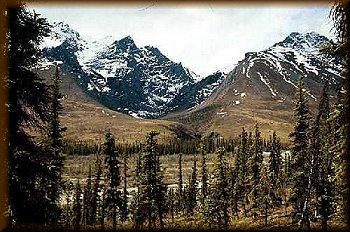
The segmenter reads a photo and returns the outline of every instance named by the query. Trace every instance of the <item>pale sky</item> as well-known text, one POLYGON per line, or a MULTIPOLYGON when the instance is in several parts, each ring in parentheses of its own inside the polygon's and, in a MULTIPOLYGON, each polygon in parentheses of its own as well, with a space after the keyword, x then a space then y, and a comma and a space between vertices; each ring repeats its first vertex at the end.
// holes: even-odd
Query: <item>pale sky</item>
POLYGON ((259 51, 269 47, 275 43, 281 41, 292 32, 298 32, 303 33, 313 31, 331 38, 335 37, 330 31, 332 23, 329 17, 330 5, 317 3, 305 5, 251 5, 235 4, 217 5, 206 3, 199 5, 161 5, 144 3, 129 5, 123 5, 34 5, 28 4, 30 8, 33 8, 50 22, 57 21, 63 21, 79 32, 83 38, 87 37, 97 39, 101 39, 107 36, 111 36, 117 40, 129 35, 133 38, 138 47, 149 45, 159 48, 162 53, 175 62, 180 62, 186 67, 198 74, 204 76, 232 65, 243 59, 246 52, 259 51))

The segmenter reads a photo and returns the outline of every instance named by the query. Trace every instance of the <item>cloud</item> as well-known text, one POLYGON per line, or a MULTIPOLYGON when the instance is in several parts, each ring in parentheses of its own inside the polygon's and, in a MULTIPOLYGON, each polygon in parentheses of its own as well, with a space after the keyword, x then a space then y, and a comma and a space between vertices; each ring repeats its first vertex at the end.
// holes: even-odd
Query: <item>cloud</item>
POLYGON ((329 37, 334 37, 330 32, 331 24, 328 17, 330 5, 264 5, 260 6, 252 5, 208 5, 208 4, 178 7, 174 6, 140 5, 103 5, 96 7, 91 6, 45 5, 28 5, 50 21, 64 21, 79 32, 82 36, 99 39, 111 34, 115 39, 120 39, 128 35, 132 36, 138 46, 152 45, 158 48, 171 59, 184 65, 200 75, 207 75, 225 67, 230 66, 243 58, 246 52, 262 50, 282 40, 293 31, 303 32, 314 31, 329 37))

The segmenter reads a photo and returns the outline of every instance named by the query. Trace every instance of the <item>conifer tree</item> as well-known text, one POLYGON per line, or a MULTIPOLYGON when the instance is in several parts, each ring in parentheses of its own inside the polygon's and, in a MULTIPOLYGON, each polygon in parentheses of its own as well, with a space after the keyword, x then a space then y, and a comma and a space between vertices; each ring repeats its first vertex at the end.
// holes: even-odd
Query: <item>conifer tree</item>
POLYGON ((7 35, 8 41, 7 45, 8 63, 8 104, 9 118, 8 135, 9 142, 8 155, 9 213, 9 224, 34 223, 48 223, 57 221, 57 213, 52 214, 50 210, 54 208, 57 210, 55 194, 52 190, 50 199, 47 196, 50 189, 50 184, 56 177, 51 180, 49 168, 52 161, 52 157, 50 152, 28 134, 28 128, 41 132, 47 125, 50 119, 49 114, 50 99, 49 94, 48 87, 44 82, 33 70, 39 60, 41 53, 39 46, 43 39, 49 32, 49 26, 45 19, 36 14, 31 12, 22 5, 18 7, 10 7, 5 11, 9 21, 7 35))
POLYGON ((197 159, 195 156, 191 175, 189 179, 189 184, 186 193, 186 202, 187 214, 191 215, 192 216, 197 205, 197 194, 198 190, 197 183, 197 159))
MULTIPOLYGON (((230 191, 230 200, 232 215, 238 217, 238 204, 239 198, 238 194, 237 183, 238 169, 235 167, 230 167, 230 169, 228 173, 228 180, 230 191)), ((235 164, 237 164, 237 160, 236 158, 235 160, 235 164)), ((237 158, 237 156, 235 157, 237 158)))
POLYGON ((300 228, 305 229, 310 229, 310 217, 309 208, 310 198, 311 166, 312 161, 308 150, 309 146, 309 111, 305 94, 303 78, 301 76, 298 81, 295 105, 294 116, 295 121, 294 130, 291 134, 292 140, 292 169, 294 174, 293 179, 292 193, 293 209, 297 219, 300 228))
POLYGON ((86 184, 84 188, 83 199, 83 222, 85 225, 90 224, 90 221, 89 221, 91 214, 90 216, 91 210, 91 205, 92 187, 92 174, 91 165, 89 165, 89 172, 86 180, 86 184))
POLYGON ((167 205, 169 205, 169 211, 172 223, 174 223, 174 216, 175 206, 174 202, 176 201, 176 196, 173 189, 171 187, 168 192, 167 197, 168 202, 167 205))
POLYGON ((261 213, 264 217, 265 226, 267 226, 268 222, 268 218, 271 207, 271 198, 272 186, 270 180, 271 180, 268 176, 269 171, 267 166, 265 164, 262 168, 262 176, 258 186, 258 202, 259 200, 261 206, 260 209, 261 213))
POLYGON ((163 181, 163 173, 159 159, 156 137, 159 133, 155 131, 151 131, 147 136, 147 142, 145 150, 142 155, 141 160, 140 170, 139 176, 140 190, 137 197, 137 201, 135 207, 136 211, 134 214, 137 224, 137 228, 142 227, 147 220, 148 227, 149 229, 155 227, 157 220, 161 228, 165 227, 164 226, 164 215, 166 211, 165 205, 166 197, 166 187, 163 181))
POLYGON ((73 219, 72 219, 74 227, 76 230, 80 228, 80 226, 82 218, 82 198, 81 200, 82 191, 79 179, 78 180, 75 187, 74 201, 72 209, 73 213, 73 219))
MULTIPOLYGON (((318 176, 317 183, 315 183, 316 193, 317 212, 320 214, 322 222, 322 229, 327 230, 329 217, 336 212, 336 197, 338 194, 338 199, 343 197, 345 195, 341 191, 337 192, 338 190, 347 188, 343 185, 345 181, 341 179, 337 179, 337 171, 341 170, 345 171, 338 167, 345 167, 346 161, 344 158, 344 130, 344 124, 340 122, 342 115, 341 111, 343 106, 341 102, 341 93, 338 93, 338 97, 337 102, 333 110, 329 110, 327 90, 326 84, 320 100, 319 108, 319 112, 316 118, 315 125, 318 120, 318 125, 319 133, 316 138, 320 140, 314 147, 318 148, 319 159, 318 166, 318 176), (315 146, 319 144, 319 148, 315 146)), ((339 204, 344 206, 344 201, 339 204)), ((344 177, 344 173, 340 176, 344 177)))
POLYGON ((100 211, 99 217, 99 221, 101 228, 101 230, 104 230, 106 214, 106 203, 107 195, 108 185, 106 184, 104 184, 100 187, 102 188, 101 199, 99 206, 99 213, 100 211))
POLYGON ((183 200, 184 196, 183 191, 183 185, 182 168, 182 155, 183 155, 180 151, 179 155, 178 166, 179 167, 178 172, 178 190, 177 208, 178 211, 182 211, 183 209, 183 200))
POLYGON ((96 159, 95 165, 96 173, 92 189, 91 196, 89 204, 90 205, 89 210, 90 210, 88 224, 92 224, 96 222, 97 220, 97 215, 98 205, 100 202, 101 183, 102 171, 102 162, 99 156, 99 154, 96 159))
POLYGON ((213 177, 210 183, 210 192, 208 204, 209 205, 208 210, 208 215, 209 219, 217 225, 221 229, 228 229, 230 219, 229 212, 229 189, 227 176, 228 168, 228 163, 225 156, 225 152, 224 148, 219 148, 217 152, 217 157, 214 164, 213 177))
POLYGON ((124 154, 123 159, 123 196, 122 213, 121 218, 124 223, 127 219, 128 213, 128 199, 127 182, 127 169, 128 171, 127 156, 128 158, 127 154, 124 154))
POLYGON ((62 133, 67 129, 62 127, 60 122, 59 115, 63 108, 60 101, 62 97, 60 92, 59 87, 60 80, 58 66, 56 69, 53 79, 53 84, 51 87, 50 102, 51 100, 50 108, 49 131, 48 129, 49 139, 49 144, 48 144, 51 155, 50 160, 48 164, 49 166, 50 178, 45 182, 48 186, 47 191, 47 198, 49 199, 51 207, 47 209, 51 223, 57 223, 60 217, 61 211, 58 205, 59 201, 60 194, 62 191, 61 187, 62 185, 62 175, 64 163, 63 164, 64 159, 62 153, 63 146, 62 137, 62 133))
MULTIPOLYGON (((270 137, 269 146, 270 155, 269 156, 269 167, 268 165, 269 173, 269 177, 272 189, 271 196, 273 203, 276 204, 278 188, 281 187, 277 185, 279 185, 281 178, 280 174, 281 170, 282 161, 281 154, 281 146, 280 139, 279 139, 274 131, 272 135, 272 137, 270 137)), ((281 180, 284 181, 286 180, 281 180)))
POLYGON ((349 158, 347 151, 350 150, 349 136, 350 132, 349 118, 345 116, 350 115, 350 104, 349 99, 350 89, 349 72, 348 65, 350 60, 349 26, 348 22, 349 16, 349 1, 336 1, 333 6, 331 11, 331 15, 333 22, 333 29, 336 33, 338 43, 336 47, 333 51, 341 60, 343 68, 342 76, 344 80, 338 93, 338 100, 336 105, 332 111, 331 116, 333 136, 334 142, 332 142, 333 146, 331 147, 332 155, 334 155, 334 169, 336 177, 336 194, 338 197, 338 203, 340 207, 340 215, 347 220, 349 220, 348 198, 349 192, 348 183, 348 179, 346 174, 349 170, 349 158))
POLYGON ((206 162, 206 155, 205 148, 203 143, 200 143, 199 149, 201 156, 201 204, 203 205, 208 193, 208 172, 206 162))
POLYGON ((248 162, 249 156, 248 137, 248 133, 244 130, 246 129, 242 128, 242 132, 240 136, 240 143, 238 147, 236 161, 237 176, 237 180, 235 184, 235 194, 237 198, 237 200, 241 201, 243 209, 246 217, 246 212, 247 198, 248 180, 247 175, 248 177, 248 162))
POLYGON ((287 199, 290 187, 291 177, 291 169, 290 165, 291 159, 289 154, 288 153, 284 153, 284 157, 282 173, 280 185, 280 187, 279 191, 283 198, 285 211, 285 215, 287 215, 288 201, 287 199))
POLYGON ((253 199, 253 208, 257 207, 258 204, 257 199, 258 195, 257 188, 258 183, 259 185, 260 177, 260 172, 263 159, 262 154, 263 145, 259 129, 258 124, 255 125, 254 135, 248 137, 252 137, 252 141, 251 150, 252 154, 251 161, 252 179, 253 181, 252 185, 253 191, 252 189, 253 199))
POLYGON ((321 197, 321 174, 323 171, 323 166, 322 162, 324 154, 323 153, 323 149, 326 137, 325 138, 325 134, 321 133, 326 131, 326 122, 329 116, 330 110, 329 104, 328 89, 328 82, 325 83, 320 99, 318 112, 312 126, 311 130, 312 136, 310 136, 310 153, 312 156, 312 171, 313 169, 312 175, 312 179, 313 195, 312 193, 314 199, 311 199, 315 209, 315 214, 318 215, 318 202, 321 197))
POLYGON ((118 154, 115 145, 115 140, 113 135, 108 130, 105 135, 104 151, 106 155, 105 163, 107 167, 108 172, 107 177, 108 188, 106 194, 106 199, 105 203, 110 217, 112 221, 113 230, 115 230, 117 224, 118 210, 120 210, 122 206, 122 200, 121 193, 118 189, 121 183, 120 168, 120 162, 118 158, 118 154))
POLYGON ((65 223, 65 226, 68 227, 71 225, 72 213, 71 197, 74 193, 74 185, 69 179, 65 181, 63 190, 64 196, 66 203, 64 207, 64 217, 62 221, 66 222, 65 223))

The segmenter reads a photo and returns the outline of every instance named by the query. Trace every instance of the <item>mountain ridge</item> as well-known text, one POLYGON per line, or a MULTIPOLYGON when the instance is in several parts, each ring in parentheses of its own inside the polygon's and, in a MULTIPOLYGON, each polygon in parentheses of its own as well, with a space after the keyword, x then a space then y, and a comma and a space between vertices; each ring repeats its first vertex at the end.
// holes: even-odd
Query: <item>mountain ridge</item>
MULTIPOLYGON (((102 104, 113 110, 119 111, 136 117, 151 118, 157 118, 165 115, 171 111, 175 111, 184 107, 176 104, 179 95, 182 89, 191 86, 194 95, 199 94, 202 102, 204 95, 200 93, 201 89, 196 89, 198 76, 180 63, 175 63, 165 56, 158 48, 151 46, 137 47, 131 36, 127 36, 119 40, 114 40, 112 43, 112 38, 108 38, 105 44, 96 41, 88 42, 80 37, 79 33, 69 28, 69 25, 61 23, 56 23, 51 37, 52 41, 58 39, 58 42, 53 42, 46 38, 45 42, 50 46, 43 46, 43 51, 47 65, 55 61, 62 61, 61 65, 64 72, 68 72, 77 75, 77 81, 87 94, 102 104), (69 33, 64 40, 64 33, 69 33)), ((224 74, 219 75, 214 75, 219 82, 224 74)), ((193 106, 194 102, 188 105, 193 106)), ((208 87, 210 92, 212 87, 208 87)))
POLYGON ((232 71, 226 73, 218 71, 204 78, 198 78, 192 71, 178 63, 172 61, 157 48, 152 46, 138 47, 130 35, 115 41, 111 36, 105 37, 105 41, 86 41, 76 32, 63 23, 58 23, 51 39, 59 39, 57 43, 51 42, 47 43, 55 46, 43 46, 45 59, 51 61, 61 61, 62 70, 74 74, 84 92, 101 104, 111 109, 137 117, 146 118, 158 118, 173 114, 180 115, 182 111, 186 114, 206 107, 221 100, 227 91, 232 98, 225 100, 226 104, 239 108, 245 101, 247 95, 254 98, 271 100, 277 103, 289 102, 293 96, 296 81, 300 75, 304 75, 306 80, 306 91, 313 100, 317 100, 315 96, 325 78, 330 79, 331 85, 335 86, 339 82, 341 67, 334 57, 325 57, 319 53, 320 47, 326 43, 332 43, 326 37, 313 32, 302 33, 293 32, 283 40, 272 45, 264 50, 256 52, 247 52, 244 58, 235 65, 232 71), (64 32, 69 34, 65 39, 64 32))

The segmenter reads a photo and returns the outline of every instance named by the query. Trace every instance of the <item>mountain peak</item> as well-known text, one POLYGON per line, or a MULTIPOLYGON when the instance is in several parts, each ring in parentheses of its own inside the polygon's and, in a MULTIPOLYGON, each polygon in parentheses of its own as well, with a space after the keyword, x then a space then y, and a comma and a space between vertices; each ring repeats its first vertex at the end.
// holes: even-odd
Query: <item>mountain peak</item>
POLYGON ((119 40, 119 42, 120 42, 134 43, 134 41, 130 35, 127 36, 119 40))
POLYGON ((122 49, 123 50, 133 50, 137 49, 137 47, 134 41, 130 35, 127 36, 117 41, 115 41, 116 46, 122 49))
POLYGON ((321 44, 326 42, 330 40, 328 38, 313 31, 310 32, 304 33, 294 32, 290 33, 283 41, 276 44, 274 45, 279 45, 279 46, 305 50, 306 49, 311 49, 318 48, 321 44))

